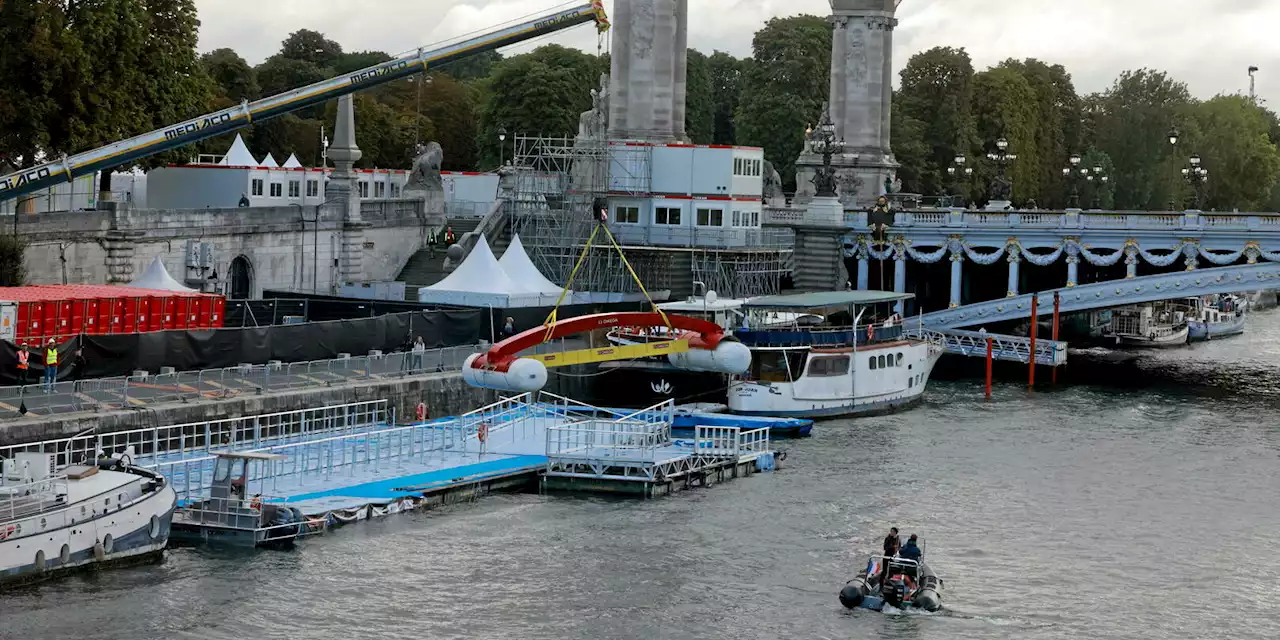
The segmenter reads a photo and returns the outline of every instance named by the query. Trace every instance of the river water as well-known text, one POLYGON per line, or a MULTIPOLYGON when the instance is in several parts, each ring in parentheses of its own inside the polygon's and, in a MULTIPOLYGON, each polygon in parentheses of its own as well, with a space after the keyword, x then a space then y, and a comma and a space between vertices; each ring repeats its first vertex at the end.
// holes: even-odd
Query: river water
POLYGON ((1256 314, 1247 336, 1143 357, 1135 370, 1147 371, 1121 392, 1083 384, 1029 394, 1014 381, 1001 384, 988 404, 976 379, 931 384, 925 406, 896 416, 820 424, 811 439, 781 443, 790 452, 783 470, 650 502, 508 494, 428 513, 402 515, 346 528, 287 552, 233 553, 202 549, 172 549, 161 564, 63 580, 0 595, 0 638, 46 639, 443 638, 818 638, 983 639, 1280 637, 1280 430, 1273 410, 1280 381, 1280 313, 1256 314), (927 556, 946 581, 943 613, 895 615, 842 609, 835 596, 892 524, 927 539, 927 556))

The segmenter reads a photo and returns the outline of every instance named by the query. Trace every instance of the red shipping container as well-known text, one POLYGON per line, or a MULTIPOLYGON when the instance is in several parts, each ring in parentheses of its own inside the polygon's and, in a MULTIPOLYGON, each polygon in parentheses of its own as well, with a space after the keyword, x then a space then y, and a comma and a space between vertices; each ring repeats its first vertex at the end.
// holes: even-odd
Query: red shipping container
POLYGON ((0 288, 0 301, 13 302, 17 307, 14 329, 17 341, 32 344, 43 344, 50 336, 61 342, 80 333, 95 335, 165 330, 220 328, 224 323, 225 297, 208 294, 149 290, 100 285, 34 285, 26 287, 0 288))
POLYGON ((123 324, 121 332, 126 333, 134 333, 145 330, 139 326, 140 307, 138 298, 130 297, 123 299, 123 324))
POLYGON ((178 312, 177 303, 178 301, 176 297, 156 298, 155 300, 161 303, 161 330, 172 330, 178 328, 177 318, 178 312))

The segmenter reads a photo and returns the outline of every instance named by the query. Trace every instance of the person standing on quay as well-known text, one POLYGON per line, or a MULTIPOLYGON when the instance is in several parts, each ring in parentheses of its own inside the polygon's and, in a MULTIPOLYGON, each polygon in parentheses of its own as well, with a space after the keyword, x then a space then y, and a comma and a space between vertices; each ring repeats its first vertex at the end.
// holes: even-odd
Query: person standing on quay
POLYGON ((47 343, 45 358, 44 383, 45 393, 50 393, 52 390, 57 378, 58 362, 58 351, 54 339, 50 338, 47 343))
POLYGON ((424 363, 426 348, 422 336, 417 336, 412 348, 412 363, 411 372, 422 372, 424 368, 424 363))
POLYGON ((30 354, 27 345, 23 343, 17 353, 17 376, 19 385, 24 386, 28 383, 29 363, 30 354))

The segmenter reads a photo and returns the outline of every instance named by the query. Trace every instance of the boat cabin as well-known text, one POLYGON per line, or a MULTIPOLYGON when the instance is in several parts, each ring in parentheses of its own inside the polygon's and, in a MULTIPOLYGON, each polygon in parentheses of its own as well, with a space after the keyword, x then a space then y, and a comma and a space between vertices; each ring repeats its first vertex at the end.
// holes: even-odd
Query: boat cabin
POLYGON ((299 536, 312 532, 299 511, 266 494, 266 482, 281 475, 277 467, 288 456, 259 452, 220 452, 215 455, 212 484, 207 499, 195 501, 181 508, 174 521, 174 538, 219 542, 242 546, 269 546, 289 543, 299 536))

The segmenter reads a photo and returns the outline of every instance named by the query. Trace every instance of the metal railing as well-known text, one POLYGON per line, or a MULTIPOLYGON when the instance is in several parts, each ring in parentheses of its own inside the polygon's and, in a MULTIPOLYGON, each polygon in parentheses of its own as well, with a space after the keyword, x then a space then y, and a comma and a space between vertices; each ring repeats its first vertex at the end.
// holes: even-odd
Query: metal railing
POLYGON ((265 393, 319 388, 348 383, 393 377, 459 371, 465 359, 478 349, 478 344, 428 350, 423 353, 403 352, 296 363, 255 364, 205 370, 60 382, 48 386, 37 384, 0 388, 0 420, 20 417, 20 406, 25 404, 29 413, 36 415, 121 409, 152 404, 224 399, 265 393))
MULTIPOLYGON (((11 523, 21 518, 28 518, 66 504, 66 489, 67 479, 65 475, 56 475, 37 480, 10 484, 0 479, 0 485, 4 490, 4 495, 0 497, 0 520, 11 523)), ((9 532, 0 526, 0 540, 20 532, 9 532)))
MULTIPOLYGON (((945 352, 962 356, 985 358, 988 338, 992 344, 992 358, 996 360, 1028 363, 1030 356, 1030 338, 983 332, 953 329, 943 330, 925 330, 911 328, 904 331, 904 335, 916 339, 928 341, 941 347, 945 352)), ((1036 343, 1036 364, 1050 366, 1059 366, 1066 363, 1068 346, 1066 342, 1038 339, 1036 343)))

